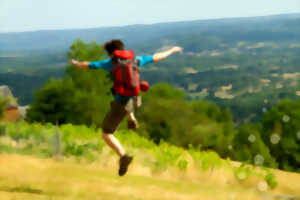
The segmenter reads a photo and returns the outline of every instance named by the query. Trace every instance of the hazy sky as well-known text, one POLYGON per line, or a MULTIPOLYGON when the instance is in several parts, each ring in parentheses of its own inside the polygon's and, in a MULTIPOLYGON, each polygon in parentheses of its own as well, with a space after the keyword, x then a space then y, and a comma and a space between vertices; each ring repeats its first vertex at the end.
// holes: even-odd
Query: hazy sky
POLYGON ((148 24, 162 22, 177 21, 234 17, 261 16, 274 14, 291 13, 300 12, 300 0, 113 0, 16 0, 0 0, 0 32, 13 32, 39 30, 58 29, 85 28, 109 26, 119 26, 133 24, 148 24))

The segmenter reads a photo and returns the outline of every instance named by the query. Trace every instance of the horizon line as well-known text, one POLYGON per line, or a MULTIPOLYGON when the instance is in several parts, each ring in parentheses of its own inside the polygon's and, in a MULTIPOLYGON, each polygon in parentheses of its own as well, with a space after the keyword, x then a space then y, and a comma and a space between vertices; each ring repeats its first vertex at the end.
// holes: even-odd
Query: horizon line
POLYGON ((105 26, 90 27, 82 28, 78 28, 52 29, 38 29, 34 30, 16 31, 6 31, 0 32, 0 34, 11 34, 24 33, 35 32, 54 31, 63 31, 82 30, 94 29, 107 28, 119 28, 133 26, 144 26, 161 24, 174 23, 190 22, 201 21, 208 21, 232 19, 240 19, 253 18, 268 17, 284 15, 300 15, 300 12, 293 12, 289 13, 283 13, 275 14, 263 15, 251 16, 231 17, 221 17, 202 19, 185 20, 171 21, 160 22, 148 23, 140 23, 132 24, 105 26))

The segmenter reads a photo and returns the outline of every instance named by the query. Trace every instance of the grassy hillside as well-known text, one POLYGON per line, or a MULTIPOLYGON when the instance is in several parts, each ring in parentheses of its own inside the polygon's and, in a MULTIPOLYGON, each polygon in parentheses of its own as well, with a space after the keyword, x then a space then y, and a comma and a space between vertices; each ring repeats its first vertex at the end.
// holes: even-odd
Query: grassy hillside
POLYGON ((159 145, 138 136, 133 132, 124 131, 118 132, 117 136, 134 157, 134 162, 130 167, 127 175, 123 177, 117 176, 118 164, 118 158, 103 142, 99 137, 100 132, 96 132, 92 129, 81 126, 64 125, 59 130, 50 125, 43 126, 39 124, 11 124, 1 127, 0 135, 0 199, 10 200, 45 199, 147 199, 178 199, 233 200, 243 199, 247 200, 272 199, 299 199, 300 193, 299 174, 285 172, 252 166, 243 165, 239 163, 221 159, 213 152, 204 152, 192 147, 184 149, 169 145, 163 142, 159 145))
POLYGON ((37 200, 52 199, 99 199, 104 200, 109 199, 140 200, 144 199, 151 200, 174 199, 174 200, 181 199, 197 200, 201 199, 210 200, 229 200, 239 199, 248 200, 271 199, 299 199, 300 195, 299 174, 295 174, 277 171, 275 172, 276 176, 280 183, 277 189, 260 192, 257 188, 261 187, 250 181, 246 183, 241 183, 235 180, 225 169, 221 169, 210 172, 195 175, 192 170, 184 174, 179 173, 169 172, 159 175, 153 175, 140 165, 139 161, 135 161, 131 167, 128 175, 121 178, 116 175, 117 166, 115 157, 111 156, 105 163, 101 160, 93 163, 77 162, 71 160, 57 161, 50 159, 40 159, 27 156, 1 154, 0 157, 0 198, 8 200, 25 200, 33 199, 37 200))

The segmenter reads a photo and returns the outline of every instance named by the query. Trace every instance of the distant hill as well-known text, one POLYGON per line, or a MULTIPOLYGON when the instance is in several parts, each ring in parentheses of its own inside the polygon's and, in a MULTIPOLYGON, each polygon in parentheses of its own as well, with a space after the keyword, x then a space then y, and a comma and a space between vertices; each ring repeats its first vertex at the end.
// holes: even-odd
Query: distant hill
POLYGON ((75 39, 80 38, 85 41, 95 40, 100 43, 113 38, 118 38, 123 40, 130 46, 148 41, 153 40, 173 35, 180 36, 191 34, 199 34, 224 38, 236 41, 240 40, 263 41, 270 40, 274 41, 279 40, 300 40, 300 13, 295 14, 290 14, 267 16, 261 17, 239 18, 224 19, 204 20, 189 21, 166 23, 161 23, 149 25, 134 25, 119 27, 107 27, 87 29, 62 30, 40 31, 13 33, 0 33, 0 51, 17 50, 29 50, 52 49, 65 49, 69 47, 75 39))

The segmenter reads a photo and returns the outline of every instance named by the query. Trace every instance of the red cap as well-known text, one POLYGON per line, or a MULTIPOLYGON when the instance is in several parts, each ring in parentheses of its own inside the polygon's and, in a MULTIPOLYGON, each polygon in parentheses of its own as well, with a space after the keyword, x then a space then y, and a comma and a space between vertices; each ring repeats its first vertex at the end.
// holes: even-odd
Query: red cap
POLYGON ((143 80, 140 84, 140 87, 143 92, 144 92, 148 91, 150 87, 148 82, 144 81, 143 80))

